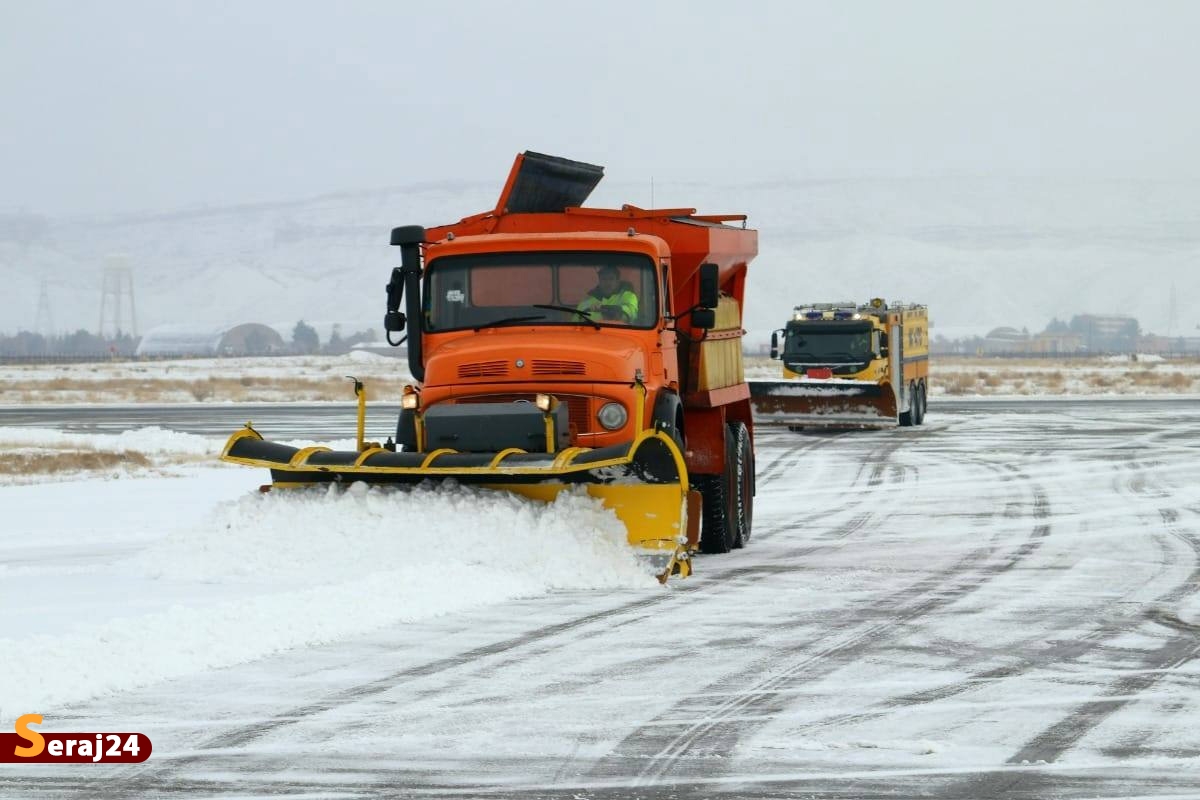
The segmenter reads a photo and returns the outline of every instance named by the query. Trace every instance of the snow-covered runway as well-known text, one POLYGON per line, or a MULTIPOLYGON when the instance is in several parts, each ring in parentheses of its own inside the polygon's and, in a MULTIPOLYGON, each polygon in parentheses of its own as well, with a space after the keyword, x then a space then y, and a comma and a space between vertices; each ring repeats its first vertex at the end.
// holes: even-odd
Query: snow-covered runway
POLYGON ((696 577, 661 589, 626 557, 610 517, 579 496, 548 509, 458 490, 306 496, 252 494, 265 475, 233 468, 186 468, 182 476, 1 487, 0 580, 0 730, 24 712, 45 714, 44 730, 141 730, 155 742, 151 760, 129 766, 0 766, 0 796, 197 796, 812 797, 1196 797, 1200 788, 1200 403, 1149 402, 973 403, 932 410, 924 428, 812 434, 759 430, 754 536, 747 550, 699 559, 696 577))

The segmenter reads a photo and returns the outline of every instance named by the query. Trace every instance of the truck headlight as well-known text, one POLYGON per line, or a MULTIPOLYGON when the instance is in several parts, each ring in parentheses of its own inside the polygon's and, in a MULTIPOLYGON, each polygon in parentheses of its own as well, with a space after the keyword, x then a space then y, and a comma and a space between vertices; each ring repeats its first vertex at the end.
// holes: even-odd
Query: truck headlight
POLYGON ((625 409, 620 403, 610 402, 602 406, 597 415, 597 419, 603 427, 609 430, 617 430, 624 426, 628 418, 628 415, 625 409))

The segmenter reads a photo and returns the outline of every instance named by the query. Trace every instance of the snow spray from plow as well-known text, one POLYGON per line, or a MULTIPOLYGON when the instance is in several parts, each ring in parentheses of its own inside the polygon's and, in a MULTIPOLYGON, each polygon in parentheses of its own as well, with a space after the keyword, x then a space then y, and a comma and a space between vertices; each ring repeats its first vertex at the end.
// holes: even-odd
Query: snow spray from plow
POLYGON ((266 441, 249 425, 231 436, 221 455, 222 461, 270 469, 274 488, 292 488, 330 483, 400 485, 449 480, 479 488, 503 491, 550 503, 565 489, 579 487, 611 509, 627 528, 629 543, 651 560, 661 575, 690 574, 688 540, 688 485, 682 455, 669 438, 660 432, 645 431, 630 445, 597 449, 569 448, 558 453, 529 453, 513 448, 496 453, 461 453, 444 448, 427 453, 394 452, 376 445, 353 451, 336 451, 320 446, 300 448, 266 441))

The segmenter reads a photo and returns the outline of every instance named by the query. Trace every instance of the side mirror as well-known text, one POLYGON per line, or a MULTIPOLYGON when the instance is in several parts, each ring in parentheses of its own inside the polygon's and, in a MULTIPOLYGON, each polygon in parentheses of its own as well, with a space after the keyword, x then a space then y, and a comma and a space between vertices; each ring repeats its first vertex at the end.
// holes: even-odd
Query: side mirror
POLYGON ((715 309, 719 302, 719 266, 714 263, 702 263, 699 269, 699 306, 708 309, 715 309))
POLYGON ((390 332, 400 332, 404 330, 406 326, 406 315, 398 311, 390 311, 385 314, 384 327, 385 331, 390 332))
MULTIPOLYGON (((403 297, 404 279, 402 271, 397 268, 392 270, 391 278, 386 287, 387 297, 387 306, 384 323, 384 329, 388 332, 396 332, 403 331, 406 325, 406 316, 398 310, 403 297)), ((403 230, 401 227, 395 230, 403 230)), ((395 237, 395 231, 393 231, 393 237, 395 237)))
POLYGON ((715 327, 715 311, 711 309, 696 309, 691 312, 691 318, 692 326, 697 329, 711 329, 715 327))
POLYGON ((779 359, 778 342, 778 332, 772 332, 771 337, 770 359, 779 359))

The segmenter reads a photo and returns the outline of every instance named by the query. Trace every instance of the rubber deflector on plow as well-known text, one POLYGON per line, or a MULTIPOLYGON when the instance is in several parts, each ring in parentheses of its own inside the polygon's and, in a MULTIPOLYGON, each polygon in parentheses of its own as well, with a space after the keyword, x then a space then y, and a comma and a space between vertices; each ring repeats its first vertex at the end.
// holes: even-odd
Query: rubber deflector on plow
POLYGON ((298 448, 265 440, 250 424, 231 435, 220 457, 225 462, 270 469, 273 488, 291 488, 323 484, 363 482, 380 485, 416 484, 428 480, 453 479, 461 484, 510 492, 548 503, 562 491, 578 486, 610 508, 627 527, 629 544, 654 563, 661 581, 672 575, 688 576, 691 572, 690 553, 698 546, 700 493, 690 490, 682 454, 670 437, 660 431, 644 431, 631 443, 595 449, 569 447, 556 453, 528 452, 513 447, 497 453, 474 453, 440 449, 429 452, 397 452, 378 446, 367 446, 360 451, 336 451, 320 446, 298 448))
POLYGON ((784 425, 791 427, 823 427, 874 428, 895 426, 898 422, 896 396, 890 383, 833 379, 801 379, 766 381, 750 381, 751 401, 755 424, 784 425))

